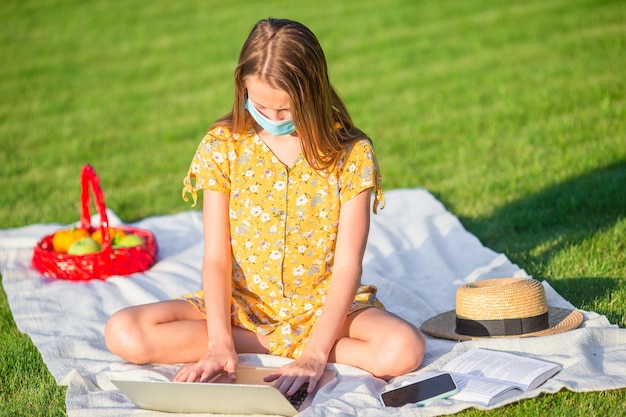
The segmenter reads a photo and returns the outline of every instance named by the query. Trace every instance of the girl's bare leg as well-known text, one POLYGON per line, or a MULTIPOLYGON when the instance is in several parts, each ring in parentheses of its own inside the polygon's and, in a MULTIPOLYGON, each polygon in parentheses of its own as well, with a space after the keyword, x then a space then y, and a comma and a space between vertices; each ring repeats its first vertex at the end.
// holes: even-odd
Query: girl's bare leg
MULTIPOLYGON (((174 363, 195 362, 207 351, 208 341, 206 320, 189 302, 182 300, 173 300, 135 306, 120 310, 111 316, 105 328, 105 341, 110 351, 130 362, 141 364, 148 363, 174 363)), ((233 328, 233 338, 237 352, 244 353, 267 353, 267 341, 251 332, 240 328, 233 328)))
POLYGON ((352 314, 346 319, 342 332, 330 354, 329 361, 339 363, 349 364, 365 370, 380 378, 387 379, 413 371, 422 363, 426 346, 425 338, 419 330, 409 323, 389 312, 378 308, 369 308, 352 314))
MULTIPOLYGON (((134 363, 183 363, 196 362, 206 352, 208 344, 206 321, 190 303, 182 300, 172 300, 126 308, 114 314, 107 323, 105 331, 105 338, 107 346, 111 351, 124 359, 134 363)), ((352 314, 346 319, 342 331, 329 357, 329 361, 352 365, 368 371, 376 376, 386 379, 415 370, 422 362, 426 344, 423 335, 415 327, 389 312, 376 308, 369 308, 352 314)), ((233 337, 237 353, 268 353, 268 339, 241 328, 233 328, 233 337)))

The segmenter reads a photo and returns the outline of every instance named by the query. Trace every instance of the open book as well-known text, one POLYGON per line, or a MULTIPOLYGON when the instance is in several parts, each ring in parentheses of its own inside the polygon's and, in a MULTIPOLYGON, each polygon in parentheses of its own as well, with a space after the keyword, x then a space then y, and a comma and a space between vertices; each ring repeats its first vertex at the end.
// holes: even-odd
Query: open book
POLYGON ((472 402, 487 406, 497 403, 505 399, 519 395, 524 392, 533 390, 561 370, 561 365, 509 353, 476 348, 462 354, 452 360, 442 369, 451 373, 458 385, 459 393, 449 398, 453 399, 472 402))

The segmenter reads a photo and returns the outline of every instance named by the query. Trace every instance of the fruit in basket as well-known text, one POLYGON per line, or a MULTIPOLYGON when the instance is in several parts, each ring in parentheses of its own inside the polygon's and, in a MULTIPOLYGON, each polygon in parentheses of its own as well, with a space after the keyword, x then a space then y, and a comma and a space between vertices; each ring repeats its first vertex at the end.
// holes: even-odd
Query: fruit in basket
POLYGON ((72 227, 71 229, 66 229, 55 232, 53 236, 52 241, 53 250, 58 253, 67 253, 68 249, 78 240, 82 238, 88 237, 91 235, 87 229, 81 228, 72 227))
POLYGON ((114 246, 114 247, 119 248, 123 247, 128 248, 138 246, 144 243, 143 239, 135 234, 129 233, 123 237, 118 240, 114 246))
POLYGON ((100 252, 101 248, 100 244, 90 237, 83 237, 72 244, 68 249, 67 253, 73 255, 83 255, 91 253, 95 253, 100 252))
MULTIPOLYGON (((109 228, 110 241, 112 246, 116 245, 119 240, 123 238, 127 234, 121 229, 113 228, 109 228)), ((101 229, 96 229, 91 235, 92 238, 102 246, 103 240, 102 234, 101 229)))

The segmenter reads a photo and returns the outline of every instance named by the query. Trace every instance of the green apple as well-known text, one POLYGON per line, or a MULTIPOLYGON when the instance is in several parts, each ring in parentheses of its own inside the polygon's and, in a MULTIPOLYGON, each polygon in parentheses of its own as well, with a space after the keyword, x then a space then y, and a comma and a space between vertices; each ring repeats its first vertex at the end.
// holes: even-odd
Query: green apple
POLYGON ((134 234, 127 234, 127 235, 118 240, 114 246, 115 247, 127 247, 125 248, 134 247, 143 244, 144 242, 142 238, 134 234))
POLYGON ((99 243, 90 237, 85 237, 80 239, 75 242, 68 248, 67 253, 73 255, 82 255, 92 253, 96 253, 100 251, 101 247, 99 243))

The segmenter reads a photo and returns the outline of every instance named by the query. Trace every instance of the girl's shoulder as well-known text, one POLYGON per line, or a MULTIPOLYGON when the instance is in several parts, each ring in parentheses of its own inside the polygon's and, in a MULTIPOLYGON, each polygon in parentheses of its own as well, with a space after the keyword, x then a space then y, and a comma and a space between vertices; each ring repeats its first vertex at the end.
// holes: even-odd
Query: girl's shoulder
POLYGON ((374 151, 372 143, 368 138, 364 138, 356 140, 348 145, 344 150, 342 154, 340 159, 352 158, 364 156, 370 158, 374 151))

